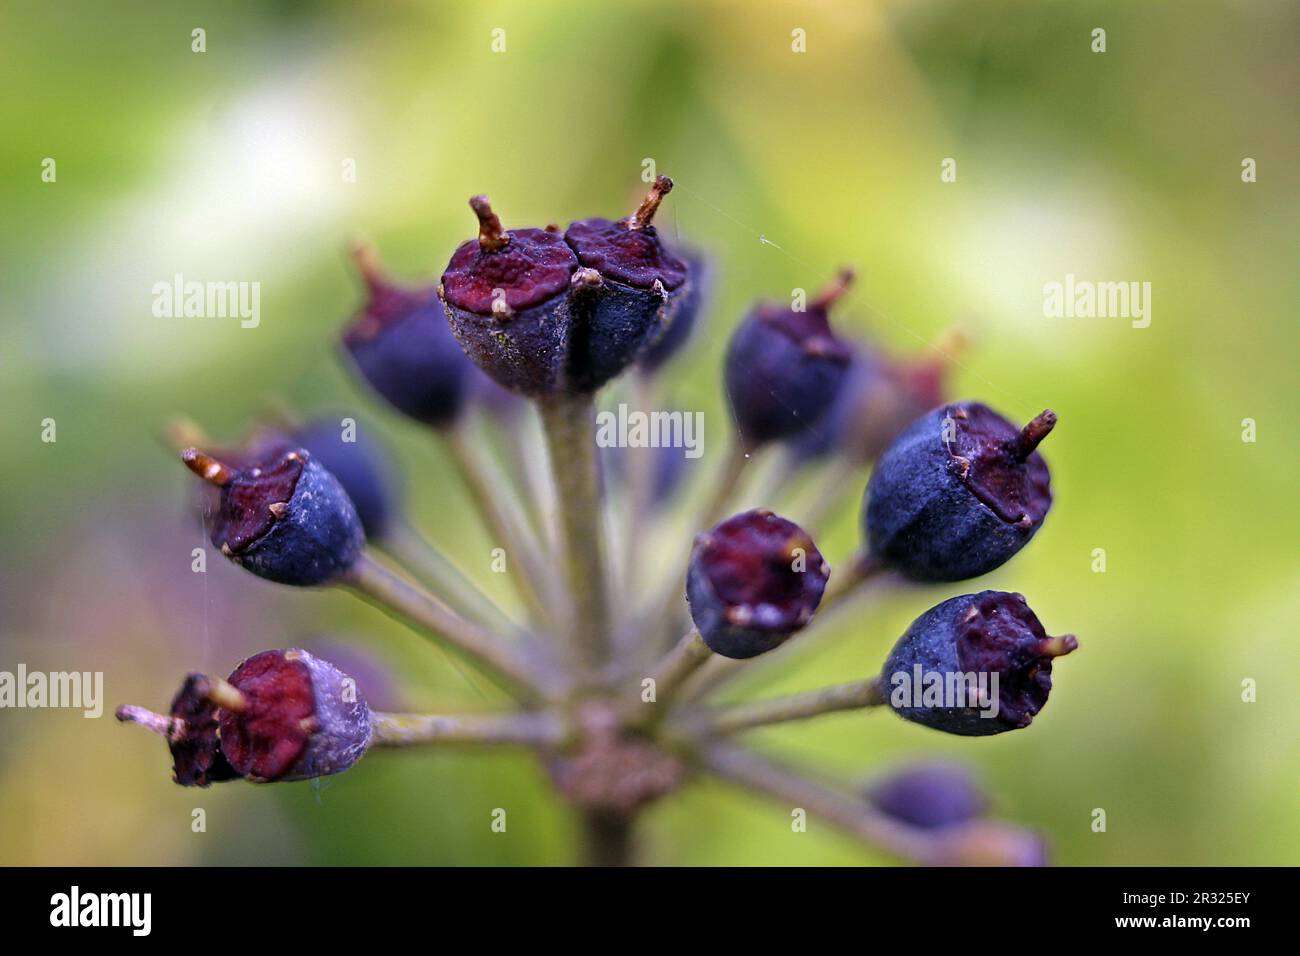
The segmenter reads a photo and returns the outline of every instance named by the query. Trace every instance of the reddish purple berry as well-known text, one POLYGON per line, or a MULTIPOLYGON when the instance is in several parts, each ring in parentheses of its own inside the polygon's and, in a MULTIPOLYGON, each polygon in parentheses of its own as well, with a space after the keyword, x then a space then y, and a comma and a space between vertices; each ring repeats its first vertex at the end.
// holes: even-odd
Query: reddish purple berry
POLYGON ((408 417, 438 427, 446 427, 455 421, 468 399, 475 371, 448 328, 446 313, 433 288, 410 290, 393 285, 385 276, 371 248, 358 246, 355 254, 370 296, 365 306, 343 332, 342 343, 359 373, 387 403, 408 417))
POLYGON ((1035 449, 1056 424, 1056 415, 1046 410, 1021 429, 980 403, 966 402, 936 408, 907 428, 879 460, 866 491, 863 523, 871 553, 884 565, 918 581, 957 581, 981 575, 999 567, 1017 553, 1040 528, 1052 502, 1047 463, 1035 449))
POLYGON ((912 765, 896 771, 873 784, 867 792, 867 800, 880 812, 915 827, 926 829, 938 829, 969 822, 983 816, 988 808, 988 799, 969 771, 958 765, 942 762, 931 762, 912 765))
POLYGON ((239 705, 222 707, 219 720, 222 751, 230 765, 241 775, 254 782, 293 781, 323 776, 347 770, 364 754, 372 739, 371 711, 355 683, 333 665, 299 649, 264 651, 240 663, 228 680, 243 701, 239 705))
POLYGON ((846 269, 834 284, 815 298, 805 311, 794 311, 770 302, 759 303, 739 325, 730 342, 725 362, 725 386, 737 428, 744 444, 751 449, 767 443, 793 438, 811 428, 830 409, 848 375, 852 352, 850 346, 836 336, 829 325, 829 309, 849 288, 854 275, 846 269))
POLYGON ((693 622, 708 647, 721 656, 738 659, 750 658, 774 649, 810 622, 826 587, 831 569, 807 533, 799 526, 766 510, 759 509, 736 515, 698 537, 688 566, 687 597, 693 622))
POLYGON ((919 617, 893 647, 880 674, 890 707, 903 718, 944 732, 966 736, 986 736, 1026 727, 1046 704, 1051 688, 1052 660, 1076 650, 1078 642, 1072 635, 1049 637, 1021 594, 994 591, 985 591, 949 599, 919 617))
POLYGON ((274 446, 257 459, 246 461, 235 468, 193 448, 184 450, 182 460, 194 472, 221 491, 220 502, 207 521, 211 542, 234 562, 261 577, 284 584, 307 586, 326 584, 347 572, 357 560, 365 543, 365 535, 352 502, 337 481, 303 449, 274 446))

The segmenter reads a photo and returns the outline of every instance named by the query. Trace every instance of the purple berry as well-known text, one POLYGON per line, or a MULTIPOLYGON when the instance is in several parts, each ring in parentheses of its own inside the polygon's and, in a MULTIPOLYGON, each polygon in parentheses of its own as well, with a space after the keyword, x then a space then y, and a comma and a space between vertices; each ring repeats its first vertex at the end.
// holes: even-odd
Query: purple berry
POLYGON ((697 253, 687 251, 681 253, 681 258, 686 262, 690 278, 686 292, 673 309, 671 318, 645 346, 638 360, 638 365, 647 372, 656 372, 679 352, 689 339, 695 327, 697 317, 707 293, 710 280, 709 268, 704 257, 697 253))
POLYGON ((337 480, 353 504, 368 540, 376 541, 384 538, 391 527, 400 505, 396 479, 387 450, 371 430, 358 424, 354 441, 345 441, 338 419, 320 419, 295 428, 293 438, 295 444, 304 448, 337 480))
POLYGON ((944 732, 966 736, 986 736, 1026 727, 1046 703, 1051 689, 1052 660, 1078 648, 1074 636, 1049 637, 1021 594, 985 591, 949 599, 919 617, 893 647, 880 674, 890 707, 903 718, 944 732), (959 691, 965 697, 959 701, 954 694, 959 691))
POLYGON ((455 421, 468 399, 474 369, 447 327, 447 317, 435 289, 402 289, 390 283, 370 248, 359 245, 354 252, 370 295, 368 302, 343 332, 343 345, 357 370, 381 397, 405 416, 443 429, 455 421))
POLYGON ((867 792, 867 799, 877 810, 893 818, 922 829, 937 829, 965 823, 983 816, 988 806, 988 799, 967 769, 950 763, 932 762, 917 764, 898 770, 875 783, 867 792))
POLYGON ((475 196, 469 202, 480 222, 479 237, 462 243, 453 254, 441 279, 440 292, 452 331, 466 353, 486 373, 505 388, 527 395, 545 394, 562 388, 568 358, 570 290, 579 263, 556 227, 504 230, 485 196, 475 196))
POLYGON ((693 622, 707 646, 721 656, 737 659, 750 658, 774 649, 811 620, 826 587, 831 569, 807 533, 799 526, 766 510, 759 509, 736 515, 698 537, 688 566, 687 597, 693 622))
POLYGON ((1021 429, 980 403, 965 402, 938 407, 912 424, 893 443, 878 462, 865 494, 864 527, 871 552, 882 564, 918 581, 958 581, 984 574, 1002 565, 1019 551, 1039 529, 1051 505, 1050 476, 1046 462, 1035 448, 1057 423, 1055 414, 1046 410, 1021 429))
POLYGON ((854 275, 846 269, 836 282, 810 302, 806 311, 794 311, 770 302, 759 303, 741 323, 731 338, 725 362, 725 385, 733 415, 743 443, 750 448, 795 437, 816 424, 832 405, 849 372, 851 348, 834 334, 829 323, 828 311, 850 286, 854 275))
POLYGON ((355 509, 339 482, 304 450, 280 447, 235 468, 191 447, 181 454, 187 467, 221 491, 219 505, 207 520, 211 542, 233 561, 260 577, 281 583, 300 586, 322 585, 338 578, 352 567, 365 545, 365 535, 355 509))
POLYGON ((241 775, 254 782, 290 781, 316 778, 346 770, 362 757, 372 738, 371 710, 353 681, 331 664, 300 649, 264 651, 240 663, 228 680, 242 699, 241 705, 222 707, 219 720, 222 751, 230 765, 241 775))

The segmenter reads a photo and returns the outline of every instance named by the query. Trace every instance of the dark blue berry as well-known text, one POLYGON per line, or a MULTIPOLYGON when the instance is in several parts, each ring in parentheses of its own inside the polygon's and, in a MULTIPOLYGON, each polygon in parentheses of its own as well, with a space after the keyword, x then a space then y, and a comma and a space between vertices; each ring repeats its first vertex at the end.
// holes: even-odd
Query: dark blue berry
POLYGON ((328 662, 299 649, 264 651, 242 662, 228 679, 242 701, 225 703, 219 717, 221 749, 234 771, 254 782, 291 781, 321 777, 348 769, 364 754, 372 739, 372 717, 368 704, 352 680, 328 662))
POLYGON ((390 530, 400 506, 397 480, 387 451, 371 430, 358 423, 351 441, 345 439, 339 419, 320 419, 295 428, 292 441, 306 450, 336 479, 352 502, 368 539, 374 541, 382 540, 390 530))
POLYGON ((366 305, 343 332, 342 342, 356 369, 376 392, 403 415, 437 427, 447 427, 456 420, 466 402, 473 382, 474 368, 449 330, 445 311, 434 289, 407 290, 394 286, 385 278, 370 249, 358 246, 357 258, 370 295, 366 305))
POLYGON ((595 387, 622 371, 683 319, 681 335, 688 335, 698 299, 690 264, 667 248, 652 221, 664 197, 670 192, 674 184, 667 176, 658 176, 639 208, 629 217, 613 221, 599 217, 572 222, 564 236, 577 257, 582 270, 594 270, 599 280, 588 279, 576 286, 575 317, 580 317, 591 349, 591 378, 595 387))
POLYGON ((352 567, 365 545, 365 536, 354 506, 337 480, 303 449, 280 446, 256 460, 250 460, 233 467, 191 447, 182 453, 182 459, 191 470, 221 490, 220 502, 208 520, 210 540, 230 559, 260 577, 289 585, 314 586, 336 580, 352 567))
POLYGON ((820 602, 831 570, 807 533, 797 525, 764 509, 738 514, 697 537, 688 568, 687 595, 692 621, 710 650, 726 658, 745 659, 770 651, 808 624, 820 602))
POLYGON ((1026 727, 1047 702, 1051 687, 1052 660, 1078 648, 1074 636, 1049 637, 1023 597, 1014 593, 985 591, 949 599, 919 617, 893 647, 880 674, 889 706, 903 718, 944 732, 966 736, 990 735, 1026 727))
POLYGON ((988 799, 967 769, 954 764, 940 762, 917 763, 896 771, 873 784, 867 791, 867 800, 878 810, 893 818, 922 829, 936 829, 966 823, 983 816, 988 806, 988 799))
POLYGON ((638 366, 649 372, 655 372, 661 368, 683 348, 694 330, 700 310, 707 294, 710 281, 709 267, 703 255, 689 251, 683 251, 679 256, 686 262, 689 274, 689 281, 685 294, 672 308, 670 320, 665 322, 658 333, 646 344, 638 360, 638 366))
POLYGON ((731 338, 725 362, 725 387, 742 443, 749 448, 791 438, 814 426, 833 404, 849 372, 851 349, 830 328, 828 313, 832 304, 846 291, 852 280, 852 272, 844 271, 837 282, 814 299, 804 311, 792 311, 773 302, 761 303, 742 321, 731 338))
POLYGON ((1051 504, 1049 467, 1035 448, 1056 424, 1055 414, 1046 410, 1021 429, 980 403, 965 402, 938 407, 909 426, 879 459, 865 494, 864 525, 871 554, 884 565, 918 581, 956 581, 978 576, 999 567, 1019 551, 1040 528, 1051 504))

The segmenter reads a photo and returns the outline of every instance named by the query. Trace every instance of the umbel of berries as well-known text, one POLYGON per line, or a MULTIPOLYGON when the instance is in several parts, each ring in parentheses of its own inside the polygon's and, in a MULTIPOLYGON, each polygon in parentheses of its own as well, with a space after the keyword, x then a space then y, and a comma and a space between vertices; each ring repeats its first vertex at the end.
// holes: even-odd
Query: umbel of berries
POLYGON ((354 252, 368 291, 368 301, 342 334, 342 344, 359 373, 375 391, 397 410, 411 418, 436 427, 447 427, 454 421, 467 400, 474 370, 448 329, 444 309, 433 288, 414 290, 397 287, 386 278, 372 249, 358 245, 354 252))
POLYGON ((299 649, 264 651, 240 663, 228 680, 243 699, 240 706, 222 708, 219 723, 222 754, 237 773, 253 782, 292 781, 324 776, 348 769, 366 752, 373 734, 371 711, 355 683, 333 665, 299 649))
POLYGON ((747 659, 774 649, 810 622, 822 598, 831 569, 807 533, 797 525, 766 510, 758 509, 733 516, 697 538, 687 572, 687 598, 693 623, 710 650, 726 658, 747 659))
POLYGON ((452 331, 468 355, 497 382, 514 391, 533 396, 562 392, 590 393, 621 372, 656 335, 689 290, 688 266, 664 247, 651 220, 672 182, 661 176, 634 215, 619 221, 591 219, 574 223, 564 235, 556 227, 505 229, 483 195, 469 201, 481 224, 478 237, 462 243, 453 254, 439 285, 452 331))
POLYGON ((1036 448, 1057 423, 1055 413, 1044 411, 1021 429, 983 404, 964 402, 938 407, 909 426, 879 459, 865 494, 864 523, 870 553, 880 563, 918 581, 943 582, 963 580, 989 572, 1013 557, 1040 528, 1052 502, 1048 466, 1036 448))
POLYGON ((739 325, 730 342, 725 361, 725 387, 739 434, 748 449, 796 436, 816 423, 832 406, 848 374, 853 350, 833 333, 829 323, 829 309, 849 289, 854 274, 846 269, 831 286, 822 291, 802 312, 769 301, 758 304, 739 325))
POLYGON ((230 559, 258 576, 280 583, 301 586, 323 585, 341 577, 355 564, 365 544, 365 535, 353 504, 335 478, 301 448, 275 445, 233 467, 191 447, 182 453, 182 459, 189 468, 220 491, 220 501, 208 519, 209 539, 230 559))
POLYGON ((1046 703, 1051 689, 1052 660, 1076 649, 1079 642, 1071 635, 1050 638, 1021 594, 994 591, 985 591, 949 599, 917 618, 892 649, 880 673, 890 707, 903 718, 941 731, 964 736, 986 736, 1026 727, 1046 703), (954 698, 959 688, 965 701, 954 698))

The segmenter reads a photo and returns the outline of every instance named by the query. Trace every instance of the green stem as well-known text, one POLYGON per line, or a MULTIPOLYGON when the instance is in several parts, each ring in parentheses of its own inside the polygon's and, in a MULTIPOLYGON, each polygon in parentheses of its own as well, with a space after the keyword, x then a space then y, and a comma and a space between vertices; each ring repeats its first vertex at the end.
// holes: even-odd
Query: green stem
POLYGON ((459 615, 435 596, 363 553, 346 577, 339 582, 386 613, 413 625, 473 661, 490 674, 507 680, 523 699, 541 696, 557 689, 558 677, 549 664, 500 639, 459 615))
POLYGON ((810 827, 816 827, 819 818, 867 843, 906 860, 927 862, 934 858, 939 839, 922 830, 900 823, 871 808, 864 800, 842 794, 744 748, 719 744, 701 755, 701 765, 717 776, 750 790, 769 795, 789 809, 801 808, 808 814, 810 827))
POLYGON ((489 462, 475 449, 468 434, 459 427, 442 432, 447 447, 477 510, 485 522, 495 546, 504 550, 518 572, 509 575, 532 621, 544 629, 552 629, 552 619, 541 597, 541 584, 546 578, 545 564, 524 518, 509 505, 514 499, 508 482, 492 473, 489 462))
POLYGON ((719 735, 734 733, 746 729, 808 718, 831 712, 882 706, 887 701, 879 676, 870 679, 822 688, 802 693, 719 709, 693 724, 693 728, 703 733, 719 735))
POLYGON ((554 715, 547 713, 522 713, 516 714, 451 716, 447 715, 388 713, 379 712, 373 715, 374 746, 401 747, 434 744, 513 744, 532 746, 556 746, 564 740, 564 727, 554 715))
POLYGON ((634 826, 632 817, 622 814, 597 810, 588 810, 583 812, 583 862, 585 866, 600 867, 620 867, 634 865, 634 826))
POLYGON ((559 547, 565 566, 572 607, 571 629, 579 660, 592 675, 599 671, 611 657, 611 640, 603 543, 604 536, 602 503, 597 470, 593 398, 589 394, 559 393, 538 399, 553 474, 560 517, 559 547))

